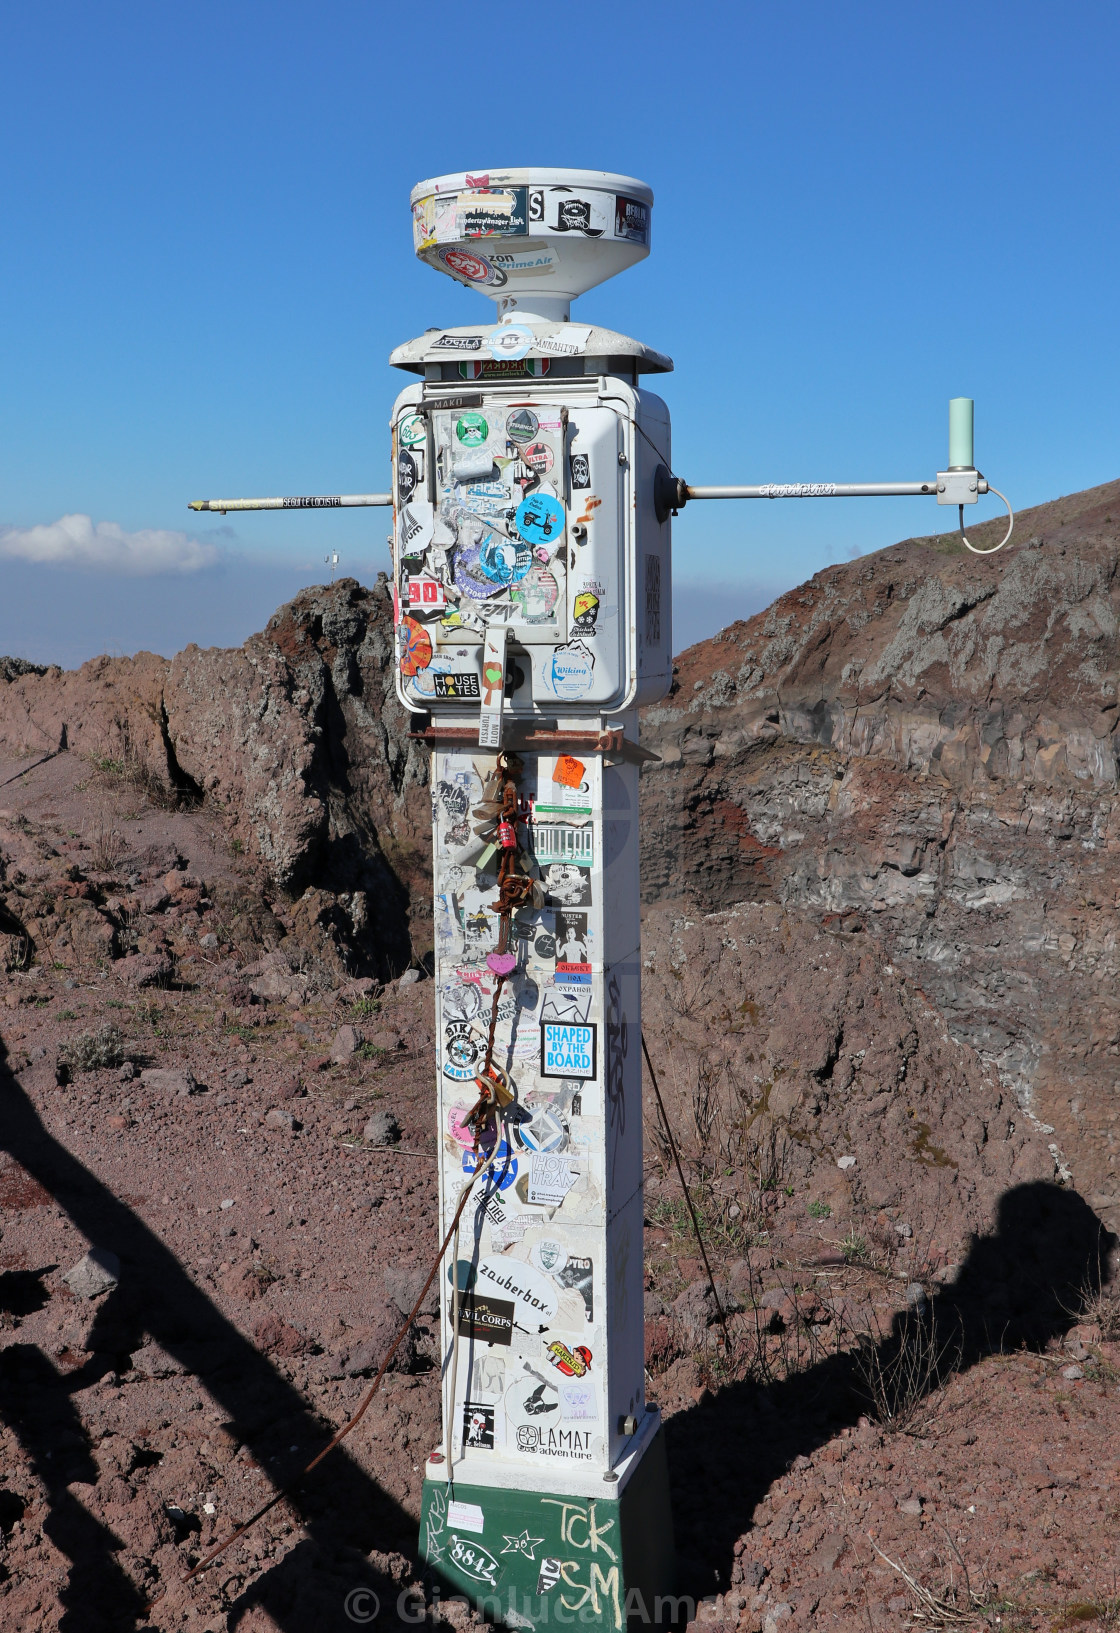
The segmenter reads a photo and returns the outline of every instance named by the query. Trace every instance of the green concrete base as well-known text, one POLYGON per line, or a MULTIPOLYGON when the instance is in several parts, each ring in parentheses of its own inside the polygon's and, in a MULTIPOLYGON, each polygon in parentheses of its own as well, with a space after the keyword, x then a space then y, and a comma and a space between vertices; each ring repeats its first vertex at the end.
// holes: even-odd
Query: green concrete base
POLYGON ((584 1497, 456 1483, 452 1510, 446 1482, 424 1479, 420 1549, 444 1597, 466 1597, 490 1622, 510 1628, 537 1629, 559 1624, 621 1632, 628 1626, 649 1628, 676 1621, 674 1548, 663 1432, 657 1432, 618 1497, 584 1497))

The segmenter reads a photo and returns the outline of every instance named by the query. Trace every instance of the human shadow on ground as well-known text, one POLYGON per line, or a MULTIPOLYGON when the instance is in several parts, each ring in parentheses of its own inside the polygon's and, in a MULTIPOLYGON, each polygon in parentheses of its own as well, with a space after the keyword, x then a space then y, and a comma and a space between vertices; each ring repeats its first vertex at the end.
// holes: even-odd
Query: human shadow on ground
MULTIPOLYGON (((682 1592, 696 1599, 728 1588, 735 1541, 749 1529, 754 1508, 799 1455, 810 1455, 870 1409, 864 1375, 850 1354, 834 1355, 783 1382, 762 1388, 752 1381, 729 1385, 666 1422, 666 1437, 682 1592)), ((887 1372, 902 1350, 939 1354, 959 1372, 995 1353, 1042 1348, 1074 1326, 1084 1295, 1098 1292, 1117 1241, 1078 1194, 1043 1181, 1007 1190, 1000 1200, 994 1232, 975 1239, 956 1281, 936 1294, 923 1314, 898 1314, 873 1356, 887 1372)), ((936 1367, 922 1385, 929 1392, 937 1387, 936 1367)))
MULTIPOLYGON (((33 1345, 11 1344, 0 1357, 0 1415, 20 1441, 46 1491, 50 1513, 43 1529, 71 1564, 61 1595, 63 1633, 130 1633, 144 1625, 145 1600, 115 1559, 122 1542, 81 1503, 79 1488, 99 1475, 75 1396, 126 1364, 148 1334, 187 1369, 227 1415, 226 1426, 279 1485, 284 1485, 332 1432, 297 1391, 218 1309, 153 1230, 47 1131, 27 1095, 6 1065, 0 1042, 0 1146, 50 1194, 85 1238, 116 1254, 122 1265, 121 1285, 100 1304, 88 1345, 93 1359, 69 1374, 33 1345)), ((290 1502, 306 1535, 282 1560, 266 1569, 230 1606, 231 1627, 254 1605, 262 1605, 277 1626, 293 1633, 332 1633, 355 1625, 345 1608, 346 1594, 362 1588, 379 1597, 388 1622, 399 1589, 365 1557, 373 1550, 415 1558, 417 1524, 342 1448, 299 1483, 290 1502)), ((256 1568, 242 1564, 215 1575, 243 1577, 256 1568)))

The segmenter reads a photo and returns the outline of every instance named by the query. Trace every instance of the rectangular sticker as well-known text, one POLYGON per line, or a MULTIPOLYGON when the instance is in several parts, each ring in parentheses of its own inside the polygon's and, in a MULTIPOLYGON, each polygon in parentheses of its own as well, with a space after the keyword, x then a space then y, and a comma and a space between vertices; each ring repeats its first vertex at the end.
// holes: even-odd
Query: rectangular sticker
POLYGON ((408 577, 408 600, 411 609, 416 607, 438 609, 447 605, 443 584, 435 579, 427 577, 408 577))
POLYGON ((592 825, 578 826, 571 823, 540 821, 535 811, 532 826, 533 853, 539 864, 567 863, 589 868, 594 862, 594 831, 592 825))
POLYGON ((578 1024, 544 1021, 541 1026, 541 1076, 585 1080, 596 1077, 597 1029, 596 1024, 578 1024))
POLYGON ((478 676, 472 672, 435 672, 432 677, 436 696, 440 698, 453 699, 480 699, 480 690, 478 676))
POLYGON ((468 1450, 494 1450, 496 1406, 488 1404, 469 1401, 464 1402, 462 1425, 462 1444, 464 1452, 468 1450))
POLYGON ((550 988, 546 991, 541 1013, 542 1022, 568 1024, 587 1023, 593 999, 589 982, 585 990, 581 987, 574 990, 550 988))
POLYGON ((484 1534, 484 1515, 480 1505, 453 1500, 447 1504, 447 1524, 459 1530, 472 1532, 476 1534, 484 1534))
POLYGON ((577 788, 581 787, 586 768, 584 763, 569 755, 561 755, 557 760, 553 771, 552 782, 569 787, 577 788))
POLYGON ((514 1322, 514 1305, 512 1301, 497 1299, 467 1291, 461 1298, 459 1310, 459 1335, 506 1346, 511 1346, 514 1322))
POLYGON ((528 1192, 530 1204, 558 1207, 563 1203, 578 1176, 572 1169, 571 1159, 567 1155, 537 1152, 531 1156, 528 1192))

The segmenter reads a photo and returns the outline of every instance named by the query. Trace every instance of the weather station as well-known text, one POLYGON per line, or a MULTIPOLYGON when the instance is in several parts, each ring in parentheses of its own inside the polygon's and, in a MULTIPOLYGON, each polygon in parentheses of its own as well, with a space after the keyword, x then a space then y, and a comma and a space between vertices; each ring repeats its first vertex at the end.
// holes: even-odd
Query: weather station
POLYGON ((657 1623, 675 1586, 668 1475, 659 1413, 645 1395, 639 866, 639 708, 667 696, 672 681, 671 524, 682 506, 702 499, 926 496, 962 511, 992 489, 974 464, 971 399, 951 402, 949 462, 925 481, 691 486, 673 474, 669 409, 645 378, 672 371, 669 357, 619 332, 571 319, 571 301, 650 254, 653 193, 642 181, 601 171, 494 168, 424 180, 411 193, 415 253, 428 265, 494 301, 493 314, 473 325, 431 329, 393 351, 390 362, 413 377, 392 408, 392 491, 349 495, 194 501, 197 511, 391 506, 397 690, 431 756, 435 917, 436 1113, 442 1222, 442 1439, 425 1464, 420 1550, 446 1589, 467 1596, 493 1620, 524 1629, 567 1620, 620 1631, 629 1619, 657 1623))

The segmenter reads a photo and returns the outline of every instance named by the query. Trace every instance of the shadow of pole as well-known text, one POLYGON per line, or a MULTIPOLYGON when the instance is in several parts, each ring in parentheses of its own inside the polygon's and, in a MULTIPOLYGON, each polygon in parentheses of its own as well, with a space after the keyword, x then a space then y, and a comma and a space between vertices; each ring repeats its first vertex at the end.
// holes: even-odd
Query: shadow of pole
MULTIPOLYGON (((754 1508, 799 1455, 810 1455, 869 1410, 865 1374, 851 1353, 838 1354, 764 1390, 752 1381, 730 1385, 667 1421, 666 1428, 675 1529, 681 1560, 681 1591, 697 1599, 728 1587, 735 1542, 750 1528, 754 1508)), ((1043 1181, 1014 1187, 1000 1198, 994 1232, 975 1239, 955 1283, 937 1294, 925 1315, 897 1315, 873 1357, 888 1378, 901 1348, 920 1334, 929 1355, 947 1354, 955 1372, 974 1366, 993 1354, 1021 1349, 1039 1350, 1071 1329, 1083 1294, 1098 1291, 1117 1241, 1078 1194, 1043 1181)), ((930 1394, 939 1384, 935 1366, 924 1384, 930 1394)))
MULTIPOLYGON (((87 1239, 117 1254, 122 1266, 121 1286, 99 1310, 91 1347, 126 1354, 149 1334, 176 1358, 229 1416, 228 1426, 279 1488, 332 1433, 295 1389, 214 1305, 158 1236, 48 1132, 23 1089, 3 1062, 0 1042, 0 1145, 48 1192, 87 1239)), ((137 1627, 144 1602, 113 1557, 122 1544, 84 1509, 67 1486, 96 1478, 96 1467, 72 1394, 112 1368, 108 1357, 67 1377, 31 1346, 11 1346, 0 1369, 0 1408, 47 1488, 51 1513, 44 1529, 72 1564, 63 1597, 67 1633, 128 1633, 137 1627), (58 1450, 52 1439, 70 1448, 53 1469, 58 1450)), ((308 1536, 252 1584, 231 1609, 234 1624, 251 1603, 263 1605, 278 1626, 294 1633, 354 1626, 343 1606, 348 1589, 366 1588, 390 1605, 399 1590, 363 1557, 373 1548, 415 1557, 416 1522, 340 1447, 288 1498, 308 1536)))

